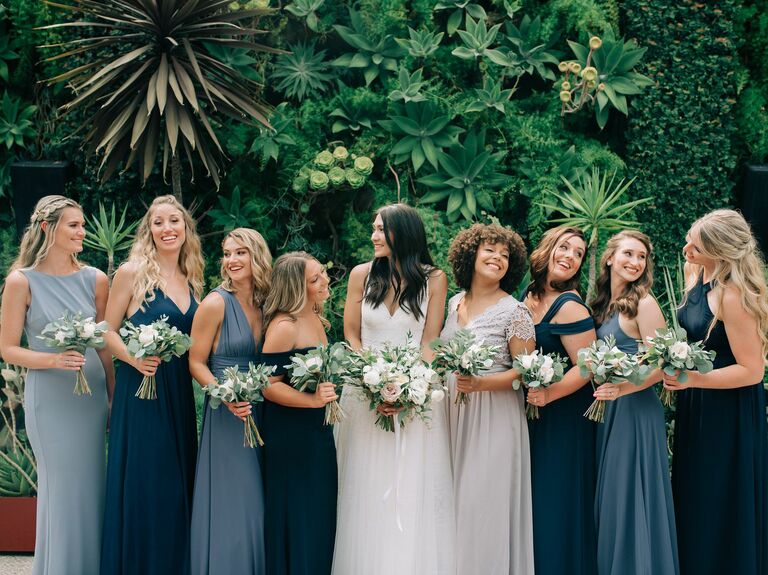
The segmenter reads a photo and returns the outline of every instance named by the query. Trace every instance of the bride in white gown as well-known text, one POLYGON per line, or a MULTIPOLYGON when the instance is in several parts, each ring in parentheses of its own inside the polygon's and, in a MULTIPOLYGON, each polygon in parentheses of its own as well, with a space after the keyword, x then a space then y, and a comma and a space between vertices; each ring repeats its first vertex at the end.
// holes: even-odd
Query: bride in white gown
MULTIPOLYGON (((340 401, 346 416, 336 427, 339 488, 337 526, 333 568, 333 575, 453 575, 455 571, 455 533, 449 441, 445 410, 442 404, 433 409, 428 425, 419 420, 408 421, 402 433, 399 460, 396 464, 395 434, 384 431, 375 425, 376 414, 370 410, 368 400, 354 388, 346 386, 340 401)), ((438 336, 443 323, 447 284, 445 274, 433 267, 427 247, 423 223, 415 210, 401 203, 380 208, 373 225, 374 261, 359 265, 351 271, 345 308, 345 336, 353 347, 378 348, 385 343, 404 344, 409 333, 415 342, 420 342, 425 356, 431 358, 428 343, 438 336)))

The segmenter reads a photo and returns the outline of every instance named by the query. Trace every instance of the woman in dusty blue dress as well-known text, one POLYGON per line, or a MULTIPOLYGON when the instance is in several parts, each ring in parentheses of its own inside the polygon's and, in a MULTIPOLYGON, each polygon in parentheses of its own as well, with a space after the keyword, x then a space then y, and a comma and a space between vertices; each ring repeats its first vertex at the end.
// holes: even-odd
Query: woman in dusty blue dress
MULTIPOLYGON (((661 379, 661 371, 655 370, 639 387, 628 382, 600 386, 593 396, 606 402, 604 422, 597 425, 597 487, 595 499, 595 517, 597 529, 597 558, 599 575, 678 575, 678 563, 674 512, 668 466, 666 431, 663 407, 652 386, 661 379)), ((651 294, 653 279, 652 245, 646 235, 634 230, 626 230, 609 238, 600 263, 600 272, 592 305, 599 339, 613 335, 620 350, 633 355, 638 352, 638 341, 654 335, 656 330, 665 327, 665 320, 658 304, 651 294)))
MULTIPOLYGON (((264 503, 261 466, 261 448, 244 446, 243 420, 250 414, 260 427, 259 417, 248 402, 226 403, 226 408, 211 409, 206 395, 193 499, 191 532, 191 573, 195 575, 236 574, 265 575, 264 528, 264 503)), ((244 371, 250 362, 258 363, 258 350, 262 329, 262 305, 269 290, 271 270, 271 254, 262 236, 252 229, 239 228, 227 233, 222 245, 221 275, 223 282, 202 301, 193 321, 192 332, 193 345, 190 351, 190 370, 195 380, 202 385, 215 384, 225 368, 237 366, 244 371)))
POLYGON ((688 232, 684 249, 686 282, 685 300, 678 314, 679 323, 687 332, 689 341, 704 341, 705 348, 716 352, 713 371, 705 374, 689 371, 685 383, 674 377, 664 375, 665 387, 677 392, 672 474, 681 575, 711 575, 730 573, 767 575, 768 571, 768 439, 766 427, 766 399, 763 384, 764 360, 768 346, 768 298, 765 281, 765 265, 750 228, 741 214, 732 210, 716 210, 697 220, 688 232))
POLYGON ((264 456, 266 571, 270 575, 330 575, 332 565, 336 524, 337 480, 336 455, 332 425, 324 425, 325 404, 338 399, 333 384, 321 382, 314 393, 300 392, 284 381, 290 376, 285 366, 290 364, 291 356, 328 343, 325 331, 329 323, 322 315, 323 303, 329 296, 328 281, 324 267, 314 257, 302 252, 293 252, 280 256, 275 262, 272 275, 272 287, 264 307, 265 332, 261 362, 277 367, 271 384, 264 392, 265 399, 262 432, 264 440, 264 456))
POLYGON ((596 571, 596 540, 594 520, 595 462, 595 425, 583 416, 593 399, 591 389, 575 364, 578 350, 588 346, 595 338, 594 322, 577 292, 586 245, 581 229, 569 227, 560 227, 547 231, 530 257, 531 282, 524 301, 533 315, 537 347, 544 353, 557 353, 568 360, 568 368, 562 380, 546 388, 529 390, 526 401, 539 408, 540 418, 529 421, 531 459, 535 571, 537 575, 594 575, 596 571))
POLYGON ((85 234, 83 212, 77 203, 62 196, 46 196, 38 202, 22 238, 19 254, 8 275, 3 293, 0 323, 0 353, 8 363, 28 368, 24 405, 26 429, 37 463, 37 512, 34 575, 98 573, 104 499, 105 469, 104 445, 108 405, 108 389, 115 383, 110 352, 89 349, 83 354, 73 351, 58 353, 36 338, 49 322, 59 319, 67 312, 102 321, 108 293, 108 282, 105 274, 91 267, 82 266, 75 257, 82 249, 85 234), (75 372, 82 367, 92 393, 75 396, 75 372), (22 330, 26 336, 28 347, 21 347, 22 330))
POLYGON ((100 575, 187 575, 190 569, 189 535, 196 452, 196 426, 192 383, 186 355, 162 363, 155 357, 136 359, 129 355, 117 332, 124 319, 136 325, 149 324, 166 315, 169 325, 189 334, 203 282, 203 262, 194 221, 173 196, 160 196, 153 201, 138 228, 128 261, 119 268, 114 278, 105 315, 109 324, 108 345, 119 361, 110 428, 107 474, 107 488, 100 575), (135 396, 144 375, 156 375, 157 399, 142 399, 135 396))

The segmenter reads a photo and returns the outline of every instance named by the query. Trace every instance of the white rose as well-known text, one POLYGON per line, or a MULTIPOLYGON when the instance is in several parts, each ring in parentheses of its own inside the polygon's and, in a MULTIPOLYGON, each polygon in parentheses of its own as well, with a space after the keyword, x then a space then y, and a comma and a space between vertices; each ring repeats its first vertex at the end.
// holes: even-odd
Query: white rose
POLYGON ((363 376, 363 380, 367 387, 372 387, 377 385, 381 382, 381 377, 378 371, 371 369, 366 371, 363 376))
POLYGON ((460 360, 460 364, 463 369, 469 370, 472 366, 472 362, 473 358, 469 350, 462 355, 460 360))
POLYGON ((524 369, 528 370, 532 368, 534 363, 536 359, 537 354, 534 352, 533 354, 521 356, 520 361, 521 364, 524 369))
POLYGON ((410 370, 410 374, 413 379, 427 379, 427 371, 430 369, 425 365, 420 363, 413 366, 410 370))
POLYGON ((691 349, 689 345, 686 342, 680 341, 675 343, 671 346, 669 348, 670 355, 674 358, 681 360, 686 360, 689 354, 691 349))
POLYGON ((443 401, 445 395, 444 391, 440 389, 437 389, 432 391, 431 396, 431 401, 436 403, 439 402, 443 401))
POLYGON ((381 388, 380 394, 383 400, 388 403, 395 403, 398 399, 402 393, 402 388, 398 383, 392 382, 388 382, 381 388))
POLYGON ((549 356, 545 355, 542 359, 542 367, 545 368, 552 368, 553 364, 553 359, 549 356))
POLYGON ((554 369, 550 366, 542 366, 539 371, 539 374, 544 383, 550 383, 554 377, 555 373, 554 369))
POLYGON ((306 367, 307 371, 312 372, 317 372, 321 370, 323 363, 321 358, 317 357, 312 357, 306 360, 306 367))
POLYGON ((156 334, 155 329, 151 326, 142 326, 139 333, 138 338, 139 343, 145 346, 151 343, 155 340, 156 334))
POLYGON ((426 381, 419 379, 412 381, 408 391, 408 396, 410 400, 417 405, 423 405, 426 400, 426 396, 428 389, 428 385, 426 381))
POLYGON ((93 321, 82 324, 80 336, 84 338, 88 339, 94 336, 96 325, 93 321))
POLYGON ((65 331, 60 330, 56 332, 55 331, 54 338, 59 344, 64 344, 64 341, 66 337, 65 331))

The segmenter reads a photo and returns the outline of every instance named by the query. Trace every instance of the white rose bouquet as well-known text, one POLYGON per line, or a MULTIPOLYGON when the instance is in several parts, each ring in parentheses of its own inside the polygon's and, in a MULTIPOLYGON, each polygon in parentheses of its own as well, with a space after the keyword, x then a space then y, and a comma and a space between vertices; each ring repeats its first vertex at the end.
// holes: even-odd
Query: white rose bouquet
MULTIPOLYGON (((125 322, 119 333, 124 339, 129 354, 136 359, 155 356, 159 357, 161 361, 168 361, 173 357, 179 357, 186 353, 191 346, 192 340, 188 335, 169 325, 167 321, 168 316, 162 316, 152 324, 135 326, 130 322, 125 322)), ((157 399, 155 375, 144 377, 140 386, 135 396, 141 399, 157 399)))
MULTIPOLYGON (((221 378, 214 383, 203 387, 204 392, 210 397, 209 404, 213 409, 217 409, 223 402, 245 402, 254 403, 263 401, 263 391, 269 384, 269 378, 275 370, 275 366, 267 366, 263 364, 255 365, 250 361, 247 371, 240 371, 237 365, 224 369, 221 378)), ((264 443, 252 415, 248 414, 244 422, 244 447, 254 448, 258 445, 263 447, 264 443)))
MULTIPOLYGON (((678 374, 678 381, 685 382, 687 378, 686 370, 696 370, 703 374, 712 370, 715 352, 705 350, 702 342, 688 343, 686 330, 680 327, 657 330, 655 336, 646 337, 647 344, 642 346, 641 360, 651 368, 662 368, 667 375, 673 375, 678 374)), ((673 397, 672 392, 662 387, 660 398, 663 404, 668 407, 672 404, 673 397)))
MULTIPOLYGON (((519 389, 521 383, 529 389, 545 388, 562 379, 567 362, 557 354, 544 354, 535 349, 531 354, 520 354, 513 359, 513 369, 517 370, 520 375, 520 379, 516 379, 513 383, 513 389, 519 389)), ((527 404, 526 413, 528 419, 539 419, 539 414, 538 406, 527 404)))
MULTIPOLYGON (((479 374, 481 370, 490 368, 493 363, 493 357, 500 352, 500 346, 494 345, 487 345, 482 341, 476 341, 476 336, 471 331, 460 328, 450 340, 446 341, 439 339, 434 340, 429 346, 435 351, 435 357, 433 361, 433 365, 438 373, 445 378, 445 373, 452 373, 456 372, 462 375, 474 376, 479 374)), ((455 404, 468 404, 470 399, 468 394, 459 392, 456 397, 455 404)))
MULTIPOLYGON (((294 355, 291 359, 291 364, 284 366, 292 371, 290 382, 299 391, 315 392, 318 384, 325 382, 333 383, 338 393, 344 382, 345 367, 350 350, 344 342, 337 342, 328 346, 321 346, 311 350, 304 354, 294 355)), ((337 400, 326 404, 325 419, 325 425, 339 423, 345 415, 337 400)))
POLYGON ((394 432, 396 420, 400 427, 404 427, 407 420, 419 417, 424 421, 428 420, 432 402, 439 402, 444 398, 445 392, 441 378, 437 372, 421 358, 420 350, 409 338, 404 346, 388 345, 376 352, 368 350, 353 353, 355 357, 350 358, 351 367, 347 372, 347 382, 361 389, 370 400, 370 408, 373 412, 381 405, 403 408, 397 415, 390 417, 379 413, 375 424, 385 431, 394 432))
MULTIPOLYGON (((639 363, 637 356, 623 352, 616 345, 616 341, 614 335, 609 335, 603 340, 597 339, 589 347, 579 350, 577 364, 583 377, 589 376, 596 386, 618 384, 628 381, 635 385, 641 385, 649 370, 639 363)), ((604 421, 605 401, 595 399, 583 416, 591 420, 602 423, 604 421)))
MULTIPOLYGON (((84 354, 87 348, 102 349, 105 345, 104 335, 108 330, 108 325, 106 321, 96 322, 93 317, 83 318, 81 313, 72 314, 67 310, 62 317, 46 325, 37 337, 50 347, 60 351, 76 351, 84 354)), ((92 393, 87 381, 82 366, 77 372, 75 385, 73 393, 78 396, 84 394, 91 395, 92 393)))

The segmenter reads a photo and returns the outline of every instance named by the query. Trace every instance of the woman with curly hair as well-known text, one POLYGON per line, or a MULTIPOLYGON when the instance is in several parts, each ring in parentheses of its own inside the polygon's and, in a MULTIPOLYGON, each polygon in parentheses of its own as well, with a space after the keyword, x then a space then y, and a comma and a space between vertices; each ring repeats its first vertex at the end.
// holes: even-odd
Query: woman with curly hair
POLYGON ((523 391, 512 383, 520 376, 512 367, 513 358, 521 353, 530 353, 535 348, 535 333, 530 313, 524 305, 512 296, 524 272, 526 252, 522 239, 513 230, 496 225, 476 224, 459 233, 452 242, 448 256, 457 285, 464 290, 450 299, 448 306, 448 316, 440 338, 450 340, 460 328, 471 331, 479 341, 500 347, 491 367, 478 376, 450 376, 448 382, 451 399, 458 393, 468 394, 468 404, 448 402, 457 529, 457 572, 519 575, 534 574, 529 443, 525 416, 523 391))
POLYGON ((714 370, 704 374, 688 370, 685 383, 673 376, 664 375, 664 387, 677 393, 672 470, 672 480, 681 575, 711 575, 723 573, 745 573, 765 575, 768 571, 768 451, 766 428, 766 399, 763 381, 768 340, 768 292, 765 279, 765 264, 750 227, 739 212, 722 209, 706 214, 691 226, 684 245, 686 286, 684 303, 678 311, 678 319, 691 341, 703 340, 706 349, 715 351, 714 370))
POLYGON ((139 225, 128 260, 116 271, 105 314, 110 328, 106 338, 109 349, 119 360, 111 420, 107 472, 107 490, 100 574, 147 575, 188 574, 190 569, 189 535, 196 452, 196 424, 192 382, 186 355, 163 363, 156 357, 133 358, 117 333, 125 319, 136 325, 150 324, 165 315, 170 325, 189 334, 203 285, 203 260, 194 221, 184 207, 171 194, 155 198, 139 225), (135 397, 144 375, 156 375, 157 399, 149 400, 135 397))
MULTIPOLYGON (((594 398, 607 401, 604 422, 597 426, 597 486, 595 498, 595 516, 597 528, 597 558, 599 575, 639 575, 644 574, 677 575, 678 565, 674 511, 669 477, 665 419, 662 405, 651 385, 661 380, 661 370, 654 370, 641 386, 627 382, 597 387, 594 398)), ((636 230, 625 230, 609 238, 600 262, 600 272, 592 305, 598 337, 614 336, 618 348, 629 354, 638 353, 638 341, 643 341, 665 325, 663 314, 651 291, 653 284, 652 246, 649 237, 636 230)))
POLYGON ((593 399, 591 388, 575 364, 578 352, 595 340, 594 321, 578 293, 581 271, 586 248, 583 232, 578 228, 563 226, 548 230, 531 254, 530 263, 531 280, 524 301, 532 313, 536 334, 536 345, 544 353, 556 353, 567 360, 568 366, 562 380, 544 388, 530 389, 526 401, 539 408, 540 418, 529 422, 531 458, 535 570, 538 575, 592 575, 596 573, 596 539, 594 521, 595 459, 595 425, 583 416, 593 399))

